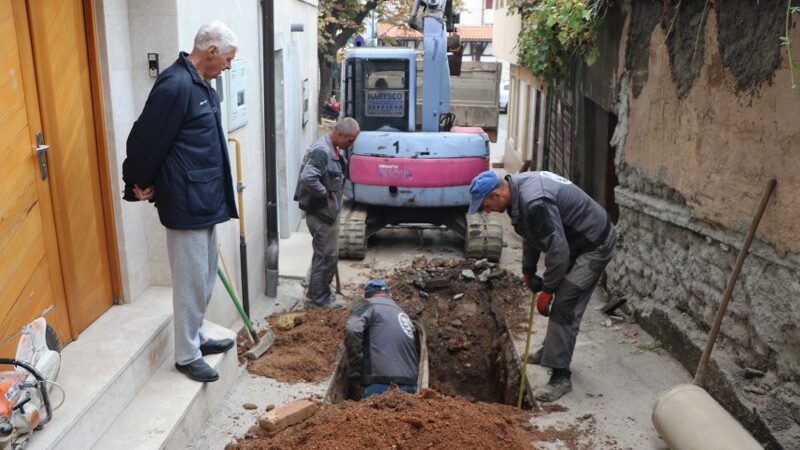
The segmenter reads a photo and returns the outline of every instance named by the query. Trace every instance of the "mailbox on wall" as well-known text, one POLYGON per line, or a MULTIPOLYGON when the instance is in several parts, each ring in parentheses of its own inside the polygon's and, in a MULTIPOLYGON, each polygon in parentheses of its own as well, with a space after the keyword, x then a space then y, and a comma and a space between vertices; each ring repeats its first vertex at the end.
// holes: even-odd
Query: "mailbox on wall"
POLYGON ((241 127, 247 123, 247 64, 245 60, 241 59, 234 59, 231 64, 231 69, 227 71, 227 85, 228 89, 227 96, 228 124, 229 128, 228 131, 232 131, 241 127))

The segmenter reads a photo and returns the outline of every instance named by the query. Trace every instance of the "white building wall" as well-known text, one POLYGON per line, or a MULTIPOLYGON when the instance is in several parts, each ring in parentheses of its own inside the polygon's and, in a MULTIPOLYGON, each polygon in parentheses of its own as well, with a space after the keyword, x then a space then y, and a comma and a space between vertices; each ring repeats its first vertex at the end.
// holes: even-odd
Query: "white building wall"
MULTIPOLYGON (((276 114, 281 120, 277 120, 276 139, 278 147, 278 171, 279 227, 281 238, 286 238, 296 230, 301 220, 301 212, 293 198, 302 158, 306 150, 316 138, 317 134, 319 75, 317 64, 317 1, 302 1, 296 0, 291 2, 293 7, 280 10, 280 20, 275 21, 275 50, 280 53, 282 64, 282 73, 276 73, 276 83, 283 83, 276 87, 276 107, 282 111, 276 114), (303 92, 304 80, 306 80, 308 100, 307 123, 303 124, 303 92), (304 24, 304 32, 291 32, 291 24, 304 24)), ((276 72, 281 70, 276 64, 276 72)))
MULTIPOLYGON (((247 61, 248 69, 247 97, 248 121, 246 125, 232 132, 242 143, 243 177, 247 187, 244 192, 250 299, 257 299, 265 290, 265 153, 264 148, 260 2, 256 0, 105 0, 96 2, 108 148, 113 193, 121 193, 123 189, 121 168, 126 152, 125 143, 132 124, 141 112, 154 80, 147 73, 147 52, 159 53, 161 71, 174 62, 180 50, 191 51, 195 32, 202 24, 211 20, 223 20, 237 35, 241 44, 236 56, 247 61)), ((294 230, 299 219, 296 203, 286 199, 288 184, 293 183, 299 170, 299 154, 312 141, 316 133, 316 90, 318 75, 316 64, 316 40, 317 2, 308 0, 278 0, 275 5, 275 47, 284 46, 293 57, 292 63, 284 68, 285 92, 278 90, 275 96, 293 99, 286 103, 285 121, 277 124, 290 139, 286 147, 277 149, 285 173, 295 175, 280 181, 280 196, 287 229, 294 230), (309 124, 303 128, 299 117, 302 81, 309 78, 309 124), (305 32, 290 33, 290 23, 304 23, 305 32)), ((125 301, 133 301, 150 286, 171 284, 163 227, 152 204, 126 202, 114 196, 114 209, 125 301)), ((234 283, 240 290, 238 221, 232 220, 217 227, 218 237, 234 283)), ((219 282, 207 318, 225 325, 232 325, 238 318, 219 282)), ((235 150, 232 143, 229 147, 235 180, 235 150)))
POLYGON ((521 20, 519 15, 508 16, 508 7, 503 7, 495 11, 495 22, 493 27, 492 50, 493 55, 500 61, 507 63, 517 63, 517 55, 516 46, 519 33, 521 29, 521 20))
POLYGON ((465 25, 486 25, 494 23, 494 9, 485 9, 485 0, 464 0, 462 8, 460 12, 460 24, 465 25))

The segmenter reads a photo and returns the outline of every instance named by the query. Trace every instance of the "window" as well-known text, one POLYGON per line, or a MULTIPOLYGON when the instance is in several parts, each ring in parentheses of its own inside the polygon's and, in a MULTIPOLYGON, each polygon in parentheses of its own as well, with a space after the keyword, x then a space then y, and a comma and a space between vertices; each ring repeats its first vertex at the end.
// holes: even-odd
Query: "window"
POLYGON ((408 74, 410 69, 408 60, 400 59, 376 59, 360 58, 348 60, 347 71, 347 95, 345 99, 345 114, 358 120, 362 130, 367 131, 388 128, 405 131, 409 129, 409 85, 408 74))
POLYGON ((485 0, 485 9, 487 9, 488 10, 493 9, 493 0, 485 0))

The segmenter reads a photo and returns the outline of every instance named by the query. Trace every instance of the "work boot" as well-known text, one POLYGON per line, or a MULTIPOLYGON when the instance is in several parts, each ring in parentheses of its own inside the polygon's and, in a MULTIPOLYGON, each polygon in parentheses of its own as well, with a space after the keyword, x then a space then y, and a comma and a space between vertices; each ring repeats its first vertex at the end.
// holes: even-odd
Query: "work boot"
POLYGON ((571 392, 572 388, 571 379, 571 373, 569 369, 553 369, 549 382, 544 386, 536 390, 535 397, 538 401, 545 402, 552 402, 560 398, 567 393, 571 392))
POLYGON ((216 370, 214 370, 202 357, 184 365, 176 363, 175 366, 177 370, 193 380, 201 382, 212 382, 218 380, 219 376, 216 370))
POLYGON ((206 342, 200 345, 200 350, 203 356, 204 355, 223 353, 233 347, 234 343, 233 339, 208 339, 206 342))
POLYGON ((311 299, 307 299, 306 304, 308 307, 315 308, 323 308, 336 309, 343 308, 347 306, 347 302, 342 298, 335 294, 330 302, 324 304, 320 304, 310 300, 311 299))
POLYGON ((529 365, 530 364, 540 365, 543 351, 543 347, 540 347, 537 351, 532 354, 530 354, 529 353, 527 361, 529 365))

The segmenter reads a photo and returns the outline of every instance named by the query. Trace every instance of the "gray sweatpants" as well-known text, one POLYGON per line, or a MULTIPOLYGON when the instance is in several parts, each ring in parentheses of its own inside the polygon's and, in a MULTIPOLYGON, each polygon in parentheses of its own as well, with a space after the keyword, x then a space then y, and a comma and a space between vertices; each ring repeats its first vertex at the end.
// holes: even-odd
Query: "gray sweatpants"
POLYGON ((596 284, 605 267, 612 257, 616 239, 616 230, 612 227, 611 231, 602 245, 593 251, 578 256, 556 291, 544 343, 541 362, 542 366, 562 369, 569 368, 572 358, 577 336, 582 318, 596 284))
POLYGON ((173 295, 175 354, 176 363, 184 365, 202 357, 199 346, 208 340, 203 328, 203 321, 213 290, 216 279, 217 265, 217 249, 215 227, 189 230, 166 229, 166 239, 172 279, 173 295))
POLYGON ((312 215, 307 215, 306 220, 308 228, 312 236, 313 257, 310 270, 308 296, 311 301, 320 305, 327 304, 333 300, 330 284, 334 276, 338 262, 338 238, 339 226, 338 219, 331 225, 312 215))

